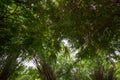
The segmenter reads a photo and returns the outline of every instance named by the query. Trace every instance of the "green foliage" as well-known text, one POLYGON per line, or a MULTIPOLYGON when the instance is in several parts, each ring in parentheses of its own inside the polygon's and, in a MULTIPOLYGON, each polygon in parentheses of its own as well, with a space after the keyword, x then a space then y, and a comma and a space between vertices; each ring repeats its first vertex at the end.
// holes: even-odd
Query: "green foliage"
POLYGON ((120 58, 120 12, 120 5, 119 1, 109 0, 0 0, 0 80, 57 80, 100 80, 119 80, 120 76, 119 72, 120 72, 119 62, 120 58), (36 65, 36 69, 30 68, 27 69, 22 62, 26 60, 33 60, 35 65, 36 65))

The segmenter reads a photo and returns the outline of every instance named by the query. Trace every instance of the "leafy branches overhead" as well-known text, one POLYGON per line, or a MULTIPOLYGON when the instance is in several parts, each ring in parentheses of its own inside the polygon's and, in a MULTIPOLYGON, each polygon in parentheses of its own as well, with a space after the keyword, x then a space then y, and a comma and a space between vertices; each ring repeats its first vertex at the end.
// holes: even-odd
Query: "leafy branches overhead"
POLYGON ((0 0, 0 80, 24 80, 22 79, 31 80, 39 80, 37 79, 46 80, 102 80, 120 80, 119 68, 120 46, 120 8, 120 4, 119 0, 0 0), (27 69, 22 62, 26 62, 26 60, 32 60, 35 65, 36 65, 36 69, 27 69), (22 73, 27 72, 23 77, 22 73))

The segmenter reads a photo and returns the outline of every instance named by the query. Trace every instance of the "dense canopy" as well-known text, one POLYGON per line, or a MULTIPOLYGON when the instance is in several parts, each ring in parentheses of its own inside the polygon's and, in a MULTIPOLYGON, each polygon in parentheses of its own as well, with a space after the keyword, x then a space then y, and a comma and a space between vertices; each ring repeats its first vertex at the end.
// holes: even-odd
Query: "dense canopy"
POLYGON ((120 0, 0 0, 0 80, 120 80, 120 23, 120 0))

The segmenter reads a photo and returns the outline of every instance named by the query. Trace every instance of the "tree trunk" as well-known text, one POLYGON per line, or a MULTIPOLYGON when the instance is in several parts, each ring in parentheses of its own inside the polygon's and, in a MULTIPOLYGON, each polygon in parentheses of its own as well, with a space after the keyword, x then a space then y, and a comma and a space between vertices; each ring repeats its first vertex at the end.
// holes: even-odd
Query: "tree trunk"
POLYGON ((56 80, 56 77, 53 70, 52 69, 49 64, 45 63, 43 63, 42 66, 42 72, 43 80, 56 80))
POLYGON ((15 55, 9 55, 5 61, 5 65, 3 65, 3 68, 0 74, 0 80, 8 80, 11 75, 12 75, 16 68, 16 64, 17 64, 16 60, 18 56, 18 54, 13 54, 15 55))
POLYGON ((45 61, 39 62, 38 59, 35 58, 35 62, 39 73, 41 79, 44 80, 56 80, 56 76, 54 72, 54 71, 50 65, 51 64, 49 64, 45 61), (40 65, 39 66, 39 64, 40 64, 40 65))

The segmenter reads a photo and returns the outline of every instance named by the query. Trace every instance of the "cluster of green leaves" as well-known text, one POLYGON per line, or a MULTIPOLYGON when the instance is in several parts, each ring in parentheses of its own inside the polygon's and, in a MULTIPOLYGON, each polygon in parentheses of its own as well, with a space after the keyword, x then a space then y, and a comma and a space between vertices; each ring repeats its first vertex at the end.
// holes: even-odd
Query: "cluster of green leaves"
POLYGON ((57 80, 55 79, 62 80, 119 80, 120 76, 119 72, 120 72, 119 62, 120 52, 120 12, 120 5, 119 1, 115 0, 57 0, 0 0, 0 79, 5 80, 45 80, 57 80), (22 63, 22 62, 27 60, 34 60, 34 64, 36 65, 36 69, 31 68, 27 70, 22 63))

